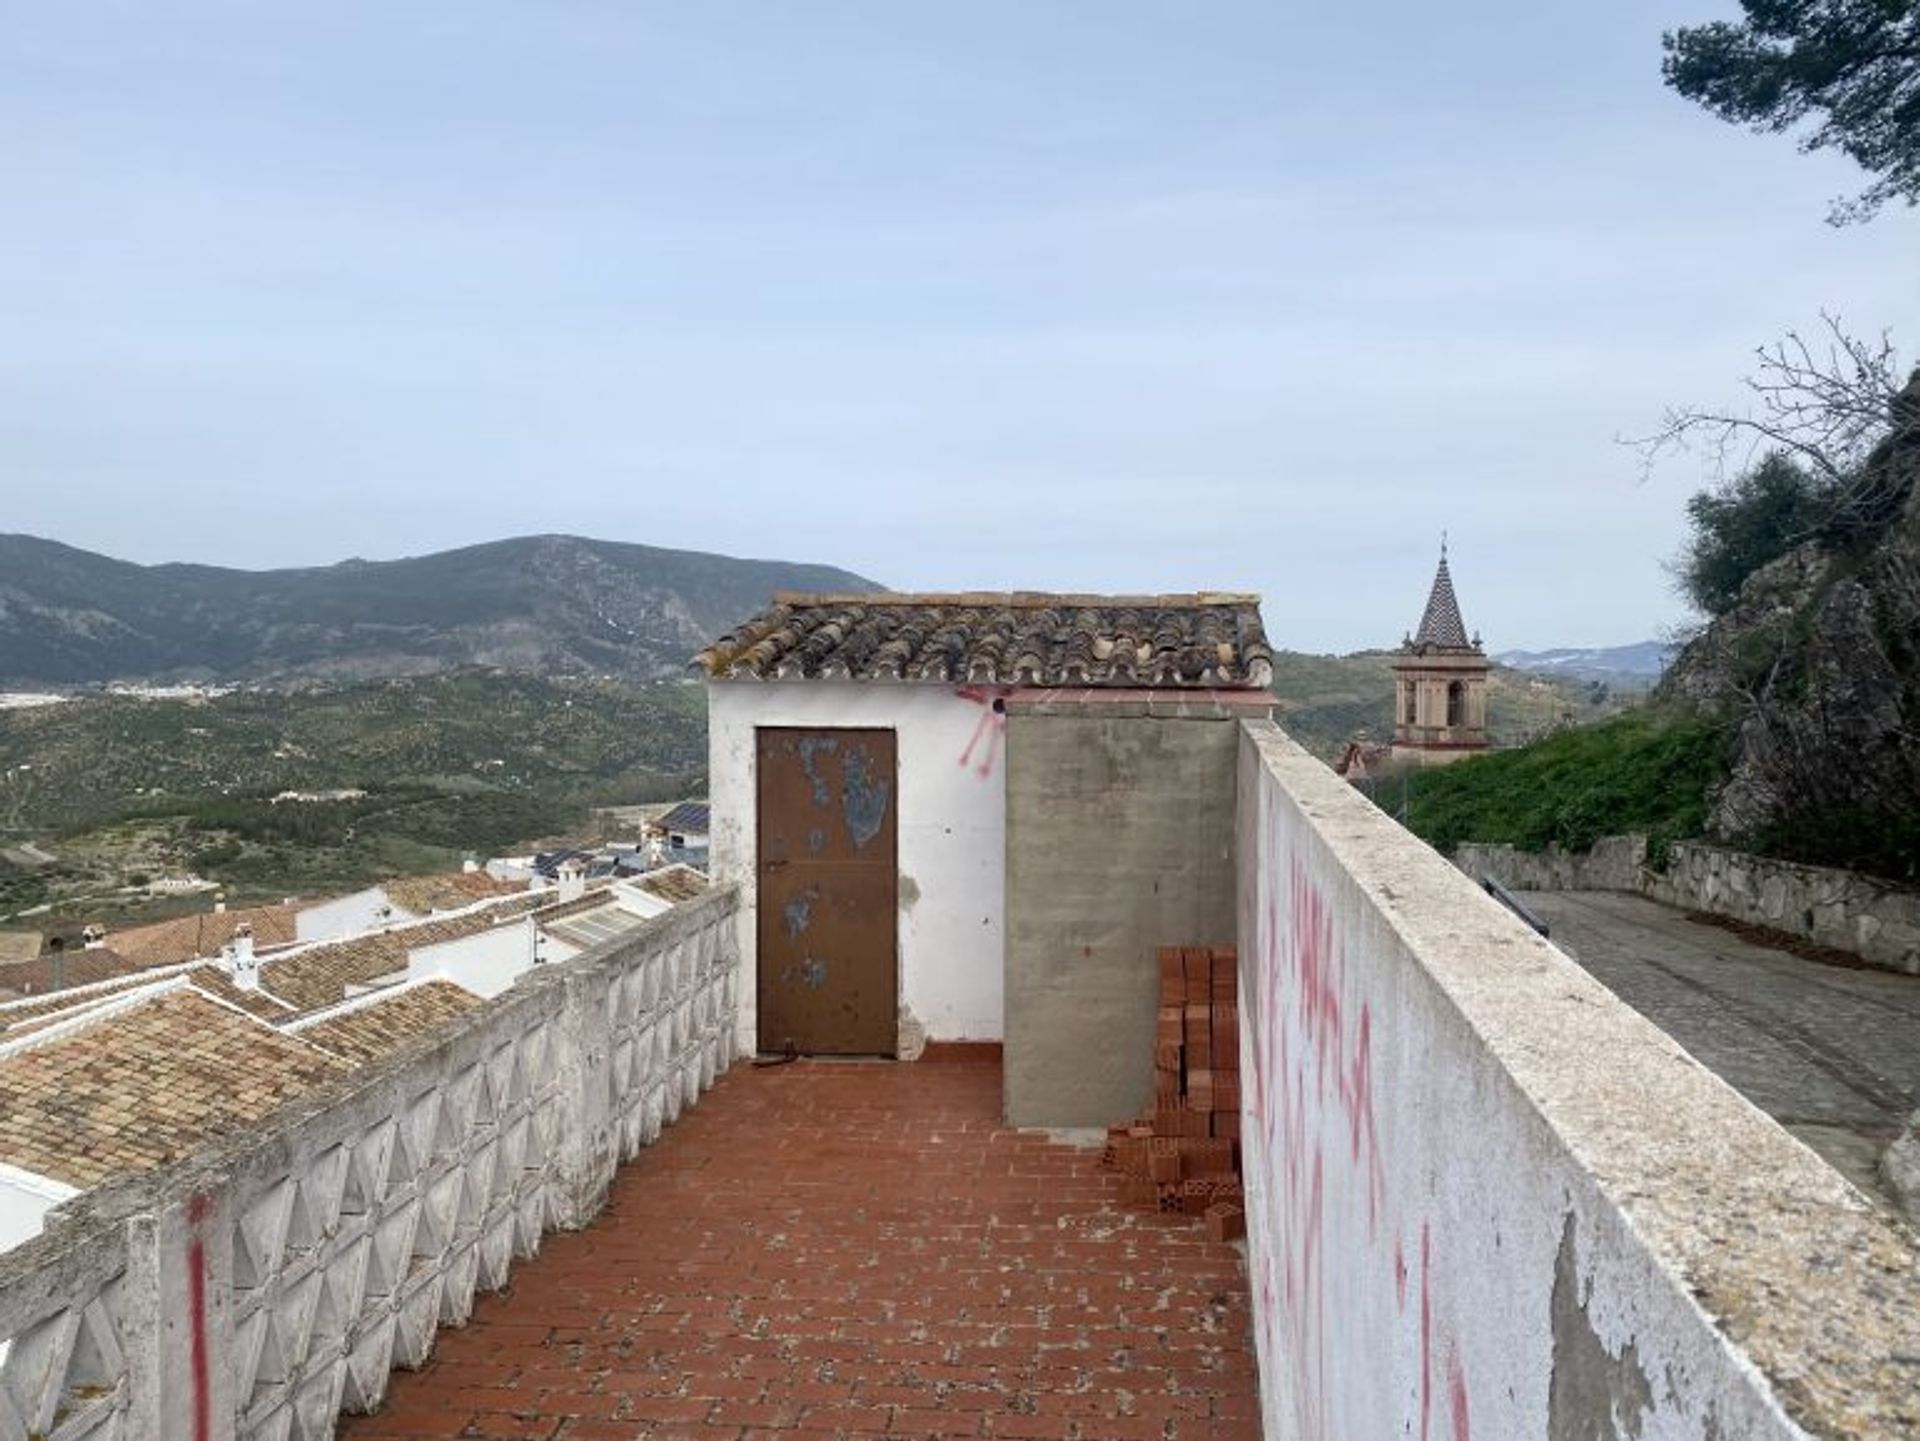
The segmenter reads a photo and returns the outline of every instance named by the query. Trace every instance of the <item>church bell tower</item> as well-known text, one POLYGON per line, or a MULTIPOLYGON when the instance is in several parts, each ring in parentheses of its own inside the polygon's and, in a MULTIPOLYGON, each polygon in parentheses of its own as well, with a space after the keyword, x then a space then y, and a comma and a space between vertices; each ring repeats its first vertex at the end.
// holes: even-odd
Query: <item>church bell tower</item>
POLYGON ((1421 764, 1443 764, 1487 750, 1486 687, 1490 665, 1477 634, 1469 638, 1454 591, 1443 538, 1439 564, 1418 630, 1405 640, 1393 663, 1396 681, 1393 757, 1421 764))

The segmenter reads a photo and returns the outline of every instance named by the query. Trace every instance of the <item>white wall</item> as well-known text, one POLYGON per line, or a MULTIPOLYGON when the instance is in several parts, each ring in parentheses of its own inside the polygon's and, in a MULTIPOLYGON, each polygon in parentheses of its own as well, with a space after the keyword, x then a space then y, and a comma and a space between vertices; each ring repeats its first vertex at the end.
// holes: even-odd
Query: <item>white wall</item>
POLYGON ((302 942, 340 939, 361 934, 393 921, 403 921, 412 917, 412 913, 394 907, 382 887, 376 886, 302 909, 296 917, 296 937, 302 942))
POLYGON ((532 967, 534 954, 533 923, 530 917, 521 917, 469 936, 409 950, 407 972, 409 979, 441 975, 481 997, 494 997, 509 988, 516 977, 532 967))
POLYGON ((26 1170, 0 1162, 0 1255, 39 1234, 45 1214, 59 1204, 80 1194, 75 1188, 26 1170))
POLYGON ((899 940, 901 1005, 931 1040, 999 1040, 1003 1034, 1005 793, 1004 788, 1004 717, 991 709, 992 694, 983 688, 897 683, 740 681, 709 684, 711 871, 715 883, 741 886, 740 944, 744 965, 740 1010, 742 1046, 754 1047, 756 898, 755 729, 764 726, 882 728, 896 731, 898 739, 899 940))
POLYGON ((1266 722, 1244 728, 1239 794, 1242 1125, 1253 1302, 1266 1441, 1417 1436, 1443 1441, 1632 1436, 1651 1441, 1899 1435, 1914 1418, 1911 1371, 1885 1365, 1887 1327, 1920 1339, 1920 1274, 1892 1225, 1830 1169, 1647 1022, 1266 722))

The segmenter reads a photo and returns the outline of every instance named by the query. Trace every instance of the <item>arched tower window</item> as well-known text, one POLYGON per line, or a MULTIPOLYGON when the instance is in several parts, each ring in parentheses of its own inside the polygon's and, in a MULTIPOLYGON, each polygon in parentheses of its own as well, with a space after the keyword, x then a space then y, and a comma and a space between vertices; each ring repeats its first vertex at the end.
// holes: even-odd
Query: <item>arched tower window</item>
POLYGON ((1409 682, 1403 686, 1404 696, 1404 720, 1406 724, 1411 725, 1417 723, 1417 687, 1415 683, 1409 682))
POLYGON ((1448 727, 1457 727, 1464 724, 1465 701, 1465 687, 1463 682, 1456 680, 1448 683, 1447 700, 1446 723, 1448 727))

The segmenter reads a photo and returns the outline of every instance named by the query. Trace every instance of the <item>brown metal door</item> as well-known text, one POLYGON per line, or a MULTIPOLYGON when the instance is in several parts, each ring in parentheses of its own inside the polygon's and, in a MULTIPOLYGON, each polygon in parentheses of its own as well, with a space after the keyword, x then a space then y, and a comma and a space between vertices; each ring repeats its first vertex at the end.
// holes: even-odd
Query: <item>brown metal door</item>
POLYGON ((896 735, 890 730, 761 728, 757 733, 758 901, 758 1043, 761 1051, 812 1054, 894 1055, 897 1044, 897 810, 896 735))

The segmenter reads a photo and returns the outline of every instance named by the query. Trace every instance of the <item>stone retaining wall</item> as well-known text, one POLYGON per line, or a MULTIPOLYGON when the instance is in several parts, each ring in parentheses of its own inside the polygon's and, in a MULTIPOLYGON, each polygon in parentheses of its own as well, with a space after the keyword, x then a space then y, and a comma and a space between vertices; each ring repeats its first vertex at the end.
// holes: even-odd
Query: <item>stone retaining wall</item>
POLYGON ((1477 880, 1488 877, 1519 890, 1609 890, 1635 892, 1670 905, 1760 925, 1850 953, 1877 967, 1920 975, 1920 893, 1842 870, 1795 864, 1695 842, 1674 842, 1664 872, 1647 868, 1645 836, 1603 837, 1589 853, 1568 853, 1554 846, 1535 854, 1504 845, 1467 844, 1454 852, 1454 863, 1477 880))
POLYGON ((736 893, 725 888, 567 962, 537 969, 433 1039, 378 1061, 326 1091, 298 1099, 269 1122, 158 1171, 89 1192, 50 1214, 46 1234, 0 1257, 0 1441, 229 1441, 332 1437, 338 1413, 375 1407, 394 1365, 421 1365, 440 1325, 465 1321, 477 1291, 502 1287, 515 1260, 535 1255, 545 1231, 582 1226, 603 1206, 616 1166, 653 1141, 732 1062, 737 1008, 736 893))
POLYGON ((1266 722, 1243 726, 1238 795, 1243 1118, 1250 1272, 1266 1441, 1414 1436, 1499 1441, 1588 1438, 1867 1438, 1920 1435, 1920 1264, 1910 1235, 1675 1043, 1266 722))

